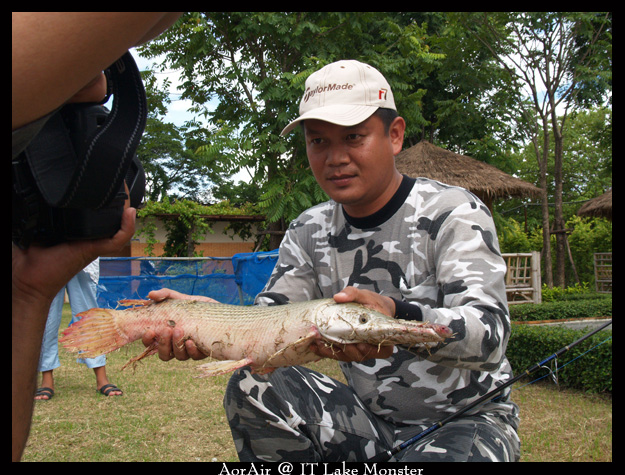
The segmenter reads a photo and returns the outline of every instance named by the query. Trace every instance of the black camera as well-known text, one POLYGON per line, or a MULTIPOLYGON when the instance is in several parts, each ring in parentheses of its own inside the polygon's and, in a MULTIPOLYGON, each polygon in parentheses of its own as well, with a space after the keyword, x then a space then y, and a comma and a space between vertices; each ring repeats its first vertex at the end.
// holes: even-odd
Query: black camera
POLYGON ((145 93, 138 69, 130 53, 126 54, 105 71, 110 92, 113 96, 113 104, 110 111, 100 104, 67 104, 51 115, 42 129, 22 152, 12 160, 12 241, 20 247, 26 249, 30 244, 51 245, 66 241, 112 237, 120 228, 125 201, 129 198, 131 206, 136 207, 141 203, 145 190, 145 176, 143 168, 135 153, 146 123, 147 109, 145 93))

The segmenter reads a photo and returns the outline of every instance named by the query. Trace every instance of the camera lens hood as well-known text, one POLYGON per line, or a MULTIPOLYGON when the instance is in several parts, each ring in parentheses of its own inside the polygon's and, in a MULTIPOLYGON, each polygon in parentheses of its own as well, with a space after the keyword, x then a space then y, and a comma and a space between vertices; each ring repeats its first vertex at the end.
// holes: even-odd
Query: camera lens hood
POLYGON ((145 189, 145 173, 135 153, 145 127, 147 115, 147 104, 144 87, 137 67, 130 53, 126 54, 105 71, 110 94, 114 97, 110 113, 104 106, 93 104, 67 104, 51 115, 44 126, 21 153, 12 159, 12 241, 24 249, 33 242, 48 245, 70 240, 110 237, 119 229, 126 196, 124 182, 129 187, 131 206, 137 207, 142 201, 145 189))
POLYGON ((87 132, 83 124, 72 124, 70 119, 81 115, 70 113, 72 109, 94 106, 77 104, 66 105, 53 115, 25 150, 27 160, 40 192, 47 204, 53 207, 98 209, 106 206, 113 200, 127 173, 146 124, 147 106, 145 92, 140 74, 132 55, 128 52, 106 70, 112 84, 113 105, 110 112, 104 119, 103 123, 87 132))

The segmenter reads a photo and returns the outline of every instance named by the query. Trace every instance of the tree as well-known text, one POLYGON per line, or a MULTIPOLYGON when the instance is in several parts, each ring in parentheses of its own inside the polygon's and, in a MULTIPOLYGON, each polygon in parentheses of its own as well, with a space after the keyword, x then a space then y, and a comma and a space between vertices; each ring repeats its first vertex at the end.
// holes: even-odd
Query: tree
POLYGON ((205 116, 212 127, 209 142, 197 148, 196 153, 207 167, 226 177, 244 168, 251 170, 252 186, 259 190, 259 203, 276 230, 282 229, 304 209, 326 198, 308 171, 307 160, 299 138, 294 134, 282 139, 279 134, 284 125, 297 116, 297 111, 305 80, 312 72, 337 59, 352 58, 368 62, 382 71, 394 85, 396 102, 403 107, 402 112, 417 127, 421 119, 418 101, 425 91, 414 88, 415 79, 424 78, 442 56, 427 52, 424 40, 426 36, 419 25, 388 14, 336 12, 307 12, 291 13, 271 12, 185 13, 173 28, 141 49, 141 54, 152 57, 163 54, 166 58, 163 67, 180 69, 184 80, 182 97, 193 100, 195 112, 205 116), (206 106, 211 98, 218 98, 218 105, 212 111, 206 106))
MULTIPOLYGON (((566 134, 566 139, 563 143, 563 175, 562 196, 564 202, 573 202, 571 209, 567 211, 565 206, 565 219, 576 213, 581 200, 593 198, 602 194, 612 187, 612 136, 611 131, 612 109, 605 107, 577 111, 569 115, 566 134)), ((532 182, 540 175, 532 144, 530 142, 517 157, 517 173, 520 178, 532 182)), ((554 176, 554 149, 552 136, 549 140, 550 145, 547 168, 547 176, 554 176)), ((554 202, 555 187, 552 181, 548 185, 548 196, 550 202, 554 202)), ((543 143, 542 133, 539 133, 538 142, 543 143)))
POLYGON ((493 56, 508 73, 526 86, 531 107, 524 107, 524 123, 530 126, 529 130, 540 171, 540 186, 543 190, 542 203, 543 227, 543 255, 547 285, 552 286, 554 282, 551 270, 550 233, 556 234, 556 285, 563 286, 565 278, 566 237, 562 195, 563 177, 563 147, 568 115, 579 106, 605 101, 607 92, 611 90, 611 48, 612 16, 610 12, 496 12, 463 15, 461 20, 464 26, 489 48, 493 56), (553 175, 555 207, 553 229, 549 221, 547 170, 551 134, 554 142, 554 170, 553 175), (538 142, 539 130, 542 130, 543 143, 538 142))
POLYGON ((511 168, 509 151, 516 149, 524 139, 521 129, 515 125, 520 99, 520 88, 512 77, 499 66, 487 47, 449 13, 429 12, 416 14, 427 26, 430 50, 444 55, 445 59, 425 78, 420 87, 427 91, 422 98, 421 107, 425 123, 418 136, 405 138, 410 146, 423 139, 439 144, 444 148, 487 162, 507 172, 514 173, 515 169, 511 168))
POLYGON ((146 199, 155 201, 162 200, 169 196, 190 198, 198 200, 207 183, 201 160, 193 152, 195 143, 206 143, 206 138, 201 129, 196 128, 191 130, 187 127, 179 127, 171 123, 165 122, 163 118, 171 101, 166 91, 170 85, 167 80, 159 90, 153 71, 144 71, 142 76, 145 87, 148 104, 148 115, 145 130, 136 153, 146 171, 146 199))

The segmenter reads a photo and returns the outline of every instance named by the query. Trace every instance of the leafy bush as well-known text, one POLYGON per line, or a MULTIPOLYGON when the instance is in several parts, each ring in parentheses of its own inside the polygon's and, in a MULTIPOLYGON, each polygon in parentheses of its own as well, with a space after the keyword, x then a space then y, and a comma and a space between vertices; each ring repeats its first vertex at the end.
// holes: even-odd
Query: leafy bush
POLYGON ((581 284, 577 284, 564 288, 555 286, 550 288, 545 284, 543 284, 541 291, 543 303, 557 300, 565 300, 569 299, 573 296, 577 296, 582 295, 587 296, 591 293, 588 282, 584 282, 581 284))
MULTIPOLYGON (((589 282, 594 286, 595 279, 594 274, 593 254, 597 252, 612 252, 612 222, 602 218, 581 218, 575 215, 567 220, 565 228, 573 230, 568 240, 577 271, 577 277, 583 282, 589 282)), ((512 218, 504 218, 495 212, 495 218, 501 253, 512 253, 536 251, 541 251, 543 247, 542 236, 542 230, 539 226, 534 228, 529 232, 525 232, 524 227, 517 221, 512 218)), ((553 263, 555 267, 556 243, 555 236, 551 236, 553 263)), ((576 279, 567 263, 567 273, 566 278, 567 282, 572 282, 576 279)), ((544 270, 544 260, 541 265, 544 270)), ((543 272, 543 281, 545 277, 543 272)))
MULTIPOLYGON (((558 379, 560 385, 584 390, 590 392, 612 392, 612 339, 607 341, 599 346, 592 348, 612 336, 612 330, 604 330, 586 340, 562 355, 558 358, 558 379), (590 349, 594 349, 575 361, 574 360, 590 349), (562 368, 566 363, 571 361, 566 367, 562 368)), ((545 326, 513 325, 512 332, 506 353, 516 375, 552 355, 561 348, 575 341, 584 335, 590 330, 575 330, 559 326, 545 326)), ((532 375, 532 379, 544 374, 548 370, 543 370, 532 375)))
POLYGON ((612 316, 612 295, 605 295, 593 294, 597 297, 590 299, 589 298, 560 300, 538 304, 526 304, 510 306, 510 313, 512 321, 529 321, 552 320, 578 318, 590 318, 597 317, 612 316))
POLYGON ((574 229, 568 240, 578 273, 580 280, 594 283, 594 259, 593 254, 596 252, 612 252, 612 222, 602 218, 582 218, 575 216, 567 220, 566 227, 574 229))

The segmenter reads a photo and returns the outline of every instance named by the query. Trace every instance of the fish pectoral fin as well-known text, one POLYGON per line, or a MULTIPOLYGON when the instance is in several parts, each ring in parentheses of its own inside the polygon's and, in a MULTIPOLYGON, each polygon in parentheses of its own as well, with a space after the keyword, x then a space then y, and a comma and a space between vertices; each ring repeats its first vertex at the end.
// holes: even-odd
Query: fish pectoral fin
POLYGON ((207 377, 219 375, 234 371, 235 370, 253 363, 252 358, 244 358, 240 360, 229 360, 217 361, 203 364, 198 366, 198 368, 202 373, 196 377, 207 377))
POLYGON ((154 342, 147 346, 142 353, 137 356, 130 359, 121 369, 123 371, 127 367, 132 365, 134 371, 138 362, 144 358, 158 353, 158 343, 154 342))
POLYGON ((263 365, 265 367, 270 367, 270 363, 272 359, 274 359, 289 350, 295 349, 299 347, 306 347, 314 340, 319 337, 319 333, 315 328, 303 337, 295 341, 290 343, 275 353, 270 356, 263 365))

